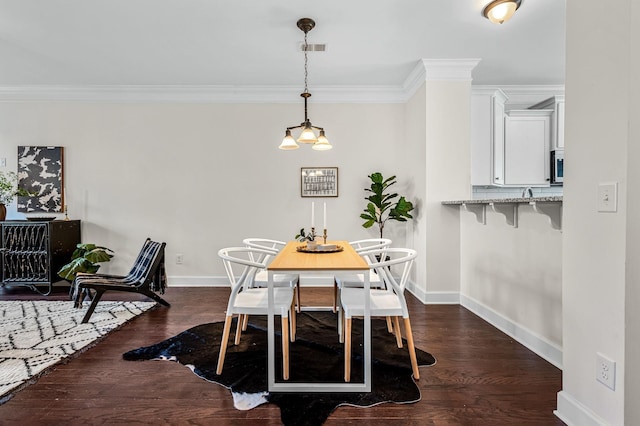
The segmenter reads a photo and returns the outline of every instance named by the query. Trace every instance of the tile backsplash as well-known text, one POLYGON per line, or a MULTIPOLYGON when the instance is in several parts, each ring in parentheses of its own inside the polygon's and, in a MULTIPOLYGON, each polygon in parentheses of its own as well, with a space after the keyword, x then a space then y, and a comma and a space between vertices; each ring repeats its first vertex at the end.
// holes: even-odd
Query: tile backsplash
MULTIPOLYGON (((523 190, 527 187, 503 187, 481 186, 472 186, 472 199, 486 199, 509 198, 517 198, 522 196, 523 190)), ((533 197, 554 196, 563 196, 563 186, 552 186, 550 187, 536 187, 532 188, 533 197)))

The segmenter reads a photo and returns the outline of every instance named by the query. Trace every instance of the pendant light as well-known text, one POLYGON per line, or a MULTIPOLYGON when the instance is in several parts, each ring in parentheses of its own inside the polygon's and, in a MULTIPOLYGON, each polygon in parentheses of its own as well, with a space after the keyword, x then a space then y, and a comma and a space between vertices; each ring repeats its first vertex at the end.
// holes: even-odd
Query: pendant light
POLYGON ((313 144, 311 149, 318 150, 328 150, 333 148, 327 139, 323 128, 312 125, 308 117, 308 99, 312 96, 308 89, 308 48, 307 35, 315 26, 315 21, 309 18, 300 18, 297 23, 297 27, 304 32, 304 44, 303 48, 304 54, 304 92, 300 95, 304 100, 304 122, 299 125, 286 128, 285 136, 279 148, 283 150, 291 150, 300 148, 291 134, 291 130, 301 128, 302 130, 297 142, 305 144, 313 144), (315 131, 319 132, 317 137, 315 131))
POLYGON ((483 11, 483 15, 493 23, 501 24, 510 19, 521 4, 521 0, 494 0, 485 7, 483 11))

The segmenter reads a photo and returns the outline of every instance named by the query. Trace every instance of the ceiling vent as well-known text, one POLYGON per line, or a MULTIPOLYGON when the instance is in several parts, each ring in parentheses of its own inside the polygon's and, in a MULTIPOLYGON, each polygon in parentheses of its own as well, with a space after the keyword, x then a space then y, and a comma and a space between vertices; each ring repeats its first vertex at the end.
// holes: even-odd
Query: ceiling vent
POLYGON ((327 45, 325 44, 309 44, 305 45, 304 43, 300 43, 299 48, 300 51, 305 52, 303 51, 312 52, 322 52, 326 51, 327 45))

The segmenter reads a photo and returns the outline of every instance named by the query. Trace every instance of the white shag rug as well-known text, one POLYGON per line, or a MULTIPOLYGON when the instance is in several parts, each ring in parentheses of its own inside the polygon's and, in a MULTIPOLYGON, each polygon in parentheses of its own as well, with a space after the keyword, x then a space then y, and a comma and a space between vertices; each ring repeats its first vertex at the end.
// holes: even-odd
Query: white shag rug
POLYGON ((72 301, 39 301, 0 301, 0 404, 9 400, 15 392, 32 383, 49 368, 75 353, 89 347, 99 339, 131 319, 156 305, 156 302, 137 302, 103 301, 99 302, 89 322, 84 324, 81 323, 89 304, 88 300, 81 309, 74 308, 72 301))

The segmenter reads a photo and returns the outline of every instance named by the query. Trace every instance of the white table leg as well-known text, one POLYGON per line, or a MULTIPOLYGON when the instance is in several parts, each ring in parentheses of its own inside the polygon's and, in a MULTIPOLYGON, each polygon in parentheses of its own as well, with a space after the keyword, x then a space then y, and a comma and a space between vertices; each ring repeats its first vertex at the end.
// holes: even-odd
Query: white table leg
POLYGON ((273 279, 274 274, 272 271, 268 271, 268 319, 267 323, 268 327, 268 382, 268 390, 273 392, 275 385, 275 327, 274 323, 275 307, 273 279))
POLYGON ((365 296, 363 326, 364 324, 364 384, 367 393, 371 391, 371 371, 372 367, 371 362, 371 304, 370 281, 370 274, 368 270, 364 274, 364 290, 365 296))

